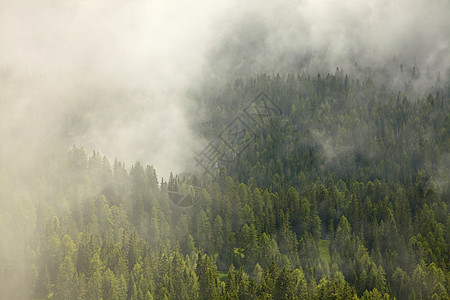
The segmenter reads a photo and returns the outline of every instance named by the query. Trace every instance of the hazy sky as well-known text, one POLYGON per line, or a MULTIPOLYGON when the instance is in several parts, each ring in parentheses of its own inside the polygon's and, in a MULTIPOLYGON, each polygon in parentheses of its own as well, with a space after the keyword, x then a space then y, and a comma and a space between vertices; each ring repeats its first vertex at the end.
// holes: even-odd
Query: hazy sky
POLYGON ((450 2, 446 0, 387 1, 383 0, 265 1, 148 1, 140 0, 56 1, 0 0, 0 153, 0 161, 9 160, 17 152, 35 153, 40 146, 58 143, 68 148, 73 144, 100 151, 111 159, 115 157, 130 164, 137 160, 147 164, 154 164, 159 174, 166 176, 169 171, 181 171, 183 162, 191 157, 202 143, 190 128, 184 107, 189 100, 185 90, 211 80, 221 81, 261 72, 303 71, 308 72, 331 71, 338 67, 349 68, 355 60, 363 64, 384 64, 395 57, 409 64, 444 73, 450 65, 450 2))

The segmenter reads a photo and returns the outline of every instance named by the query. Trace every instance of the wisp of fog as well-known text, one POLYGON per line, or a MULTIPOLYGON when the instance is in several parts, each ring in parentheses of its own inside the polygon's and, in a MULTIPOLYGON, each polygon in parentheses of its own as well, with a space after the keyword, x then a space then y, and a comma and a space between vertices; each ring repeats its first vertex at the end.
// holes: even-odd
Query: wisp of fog
MULTIPOLYGON (((32 156, 43 147, 70 147, 74 144, 90 149, 97 149, 111 158, 115 157, 130 164, 137 160, 154 165, 160 174, 167 175, 171 171, 181 171, 183 163, 194 155, 202 143, 190 127, 190 120, 197 118, 186 114, 185 107, 190 100, 186 91, 204 84, 217 84, 227 82, 238 76, 248 76, 264 72, 304 72, 308 73, 331 72, 337 67, 350 71, 357 65, 390 66, 393 61, 418 66, 429 74, 428 78, 431 83, 439 73, 444 80, 450 63, 450 4, 447 0, 424 1, 387 1, 383 0, 321 1, 225 1, 218 3, 207 1, 103 1, 52 1, 2 0, 0 7, 0 162, 13 161, 17 154, 32 156)), ((429 82, 424 75, 424 86, 429 82)))

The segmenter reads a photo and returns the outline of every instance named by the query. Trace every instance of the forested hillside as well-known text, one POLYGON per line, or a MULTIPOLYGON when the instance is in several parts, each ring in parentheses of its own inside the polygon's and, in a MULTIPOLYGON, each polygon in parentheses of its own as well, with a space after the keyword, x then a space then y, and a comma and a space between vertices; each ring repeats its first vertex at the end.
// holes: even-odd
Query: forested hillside
MULTIPOLYGON (((161 178, 152 166, 144 166, 137 162, 131 167, 96 152, 86 153, 82 145, 73 146, 70 150, 53 149, 45 156, 24 159, 27 167, 20 174, 0 165, 0 227, 15 225, 14 231, 6 231, 0 240, 0 299, 294 299, 448 299, 450 277, 449 270, 450 219, 447 207, 450 195, 450 85, 439 77, 424 90, 414 87, 424 75, 415 67, 400 67, 407 84, 400 88, 389 85, 392 79, 387 71, 366 69, 358 77, 339 69, 333 74, 278 74, 236 79, 232 84, 216 89, 209 87, 192 91, 193 126, 204 140, 212 140, 262 91, 282 111, 261 126, 250 126, 255 138, 231 160, 214 164, 212 176, 161 178), (186 182, 198 190, 192 205, 181 207, 173 203, 170 193, 186 182)), ((196 173, 193 167, 185 172, 196 173)))

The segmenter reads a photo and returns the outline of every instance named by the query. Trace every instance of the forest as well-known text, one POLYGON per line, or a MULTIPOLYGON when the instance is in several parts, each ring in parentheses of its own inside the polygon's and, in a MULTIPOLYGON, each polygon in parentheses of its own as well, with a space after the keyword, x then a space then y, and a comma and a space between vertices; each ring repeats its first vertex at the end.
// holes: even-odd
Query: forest
MULTIPOLYGON (((227 160, 214 160, 207 172, 211 174, 188 177, 174 174, 162 179, 153 166, 137 162, 128 166, 97 151, 86 151, 82 145, 64 148, 47 149, 46 155, 26 159, 26 169, 16 173, 0 164, 0 227, 5 228, 14 223, 14 234, 5 232, 0 240, 0 299, 355 299, 448 299, 450 278, 449 268, 450 220, 448 209, 450 193, 450 84, 439 77, 423 92, 415 89, 415 84, 428 75, 414 66, 395 65, 408 83, 400 88, 390 85, 391 73, 386 69, 361 68, 359 75, 347 74, 342 68, 327 74, 262 74, 252 77, 238 78, 221 89, 208 87, 190 92, 193 100, 190 109, 197 116, 193 126, 204 139, 214 141, 261 91, 281 113, 266 116, 264 124, 249 124, 241 137, 246 145, 232 145, 234 156, 227 160), (175 203, 171 193, 181 191, 182 186, 195 190, 189 206, 175 203)), ((197 165, 185 171, 195 175, 197 165)))

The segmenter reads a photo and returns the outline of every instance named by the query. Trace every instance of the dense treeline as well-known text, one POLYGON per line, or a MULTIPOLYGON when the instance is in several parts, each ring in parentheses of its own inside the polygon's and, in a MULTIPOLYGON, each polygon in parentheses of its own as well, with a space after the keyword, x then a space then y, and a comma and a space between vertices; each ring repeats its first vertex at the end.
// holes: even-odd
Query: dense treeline
POLYGON ((450 219, 447 209, 449 193, 450 108, 449 91, 435 85, 427 96, 419 99, 407 99, 418 71, 413 69, 411 82, 400 92, 391 90, 375 79, 381 76, 369 70, 364 78, 350 78, 340 70, 325 76, 260 76, 254 79, 238 80, 216 98, 210 90, 195 94, 203 136, 211 138, 223 129, 245 104, 262 90, 284 111, 282 115, 271 119, 265 128, 255 129, 257 137, 247 149, 230 164, 218 166, 216 178, 205 179, 198 199, 192 207, 182 209, 172 204, 167 192, 176 188, 182 179, 172 175, 166 180, 159 180, 153 167, 136 163, 128 170, 122 162, 111 163, 97 152, 88 156, 82 148, 73 147, 67 154, 57 151, 49 158, 37 159, 19 182, 4 168, 0 168, 1 193, 0 225, 5 228, 15 223, 14 235, 5 235, 0 241, 0 287, 9 297, 41 299, 261 299, 446 299, 448 294, 449 240, 450 219))

